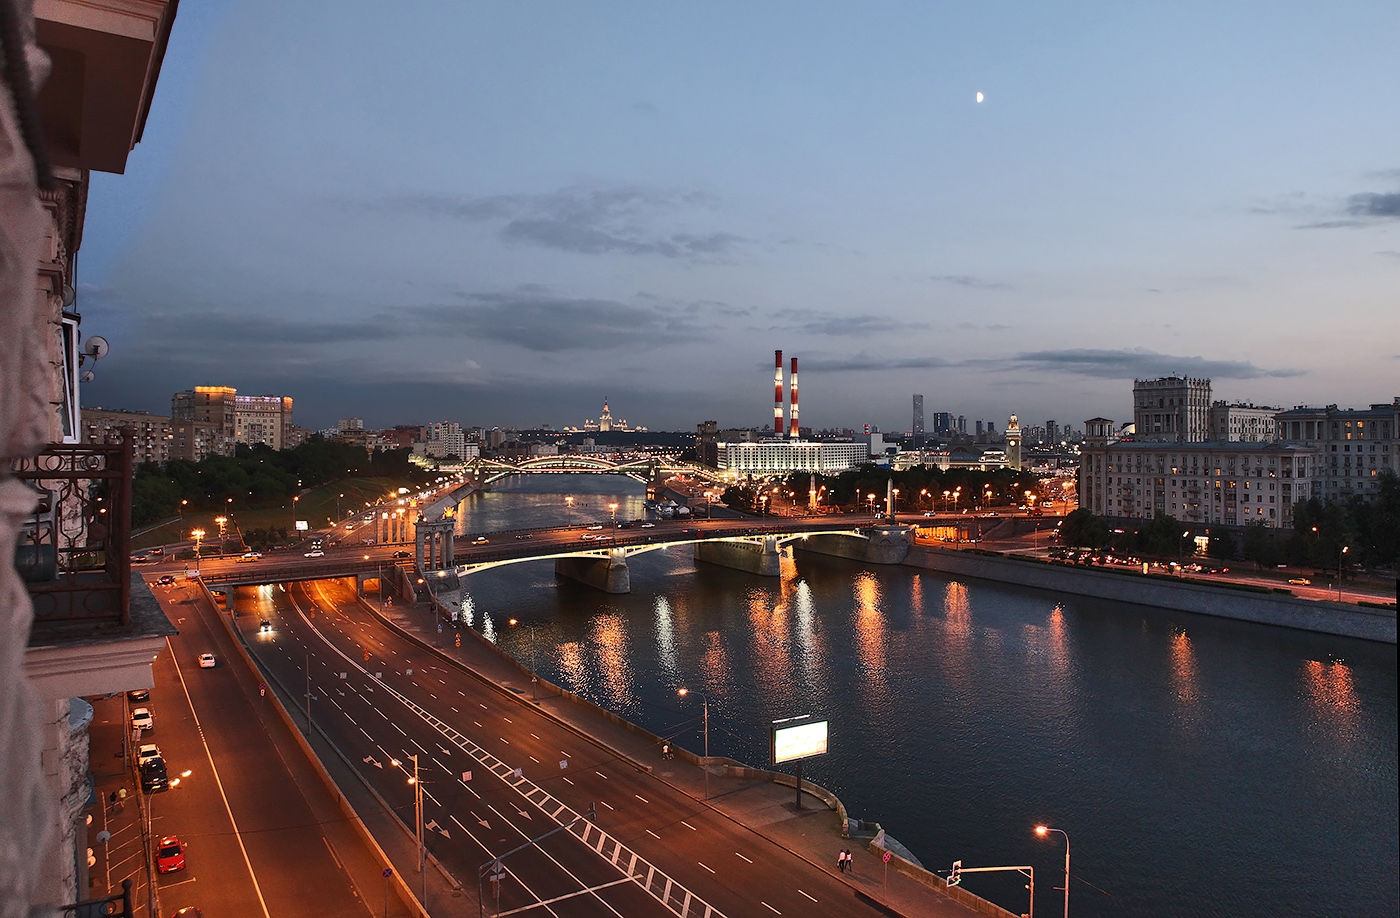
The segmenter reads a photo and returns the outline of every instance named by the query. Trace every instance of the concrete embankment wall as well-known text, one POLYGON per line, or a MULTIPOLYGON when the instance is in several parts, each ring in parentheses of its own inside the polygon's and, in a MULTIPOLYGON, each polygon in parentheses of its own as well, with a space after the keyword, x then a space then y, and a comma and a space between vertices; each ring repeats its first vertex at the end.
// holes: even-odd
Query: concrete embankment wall
POLYGON ((1348 604, 1303 599, 1271 593, 1259 593, 1182 579, 1144 576, 1130 573, 916 545, 903 562, 907 565, 954 575, 985 579, 1122 602, 1395 644, 1397 639, 1396 610, 1360 607, 1348 604))

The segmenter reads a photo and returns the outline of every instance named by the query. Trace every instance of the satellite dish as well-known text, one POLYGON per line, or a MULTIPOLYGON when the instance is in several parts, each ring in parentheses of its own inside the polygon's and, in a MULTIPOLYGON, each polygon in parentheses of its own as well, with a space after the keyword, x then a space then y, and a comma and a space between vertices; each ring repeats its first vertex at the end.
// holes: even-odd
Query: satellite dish
POLYGON ((111 839, 111 832, 104 829, 97 834, 95 839, 98 844, 105 844, 111 839))
POLYGON ((80 377, 80 383, 91 383, 95 378, 95 374, 90 370, 86 370, 80 377))
POLYGON ((94 335, 87 338, 84 344, 83 350, 86 355, 90 356, 94 359, 100 359, 108 354, 110 350, 110 346, 107 340, 103 337, 94 335))
POLYGON ((76 290, 70 285, 64 285, 62 292, 62 306, 65 308, 71 307, 76 301, 76 290))

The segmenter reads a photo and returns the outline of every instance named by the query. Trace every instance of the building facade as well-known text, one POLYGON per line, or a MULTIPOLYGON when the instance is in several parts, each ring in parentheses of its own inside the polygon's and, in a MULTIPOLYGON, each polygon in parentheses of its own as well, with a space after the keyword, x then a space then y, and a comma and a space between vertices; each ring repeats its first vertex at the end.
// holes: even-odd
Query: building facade
POLYGON ((1368 409, 1342 409, 1335 405, 1319 408, 1301 406, 1276 413, 1277 437, 1282 443, 1312 447, 1319 451, 1322 470, 1316 496, 1328 500, 1339 500, 1357 497, 1371 501, 1379 492, 1380 476, 1387 471, 1400 475, 1400 395, 1388 403, 1371 404, 1368 409))
POLYGON ((1266 442, 1276 439, 1276 429, 1275 416, 1280 409, 1240 403, 1227 404, 1223 401, 1214 401, 1209 410, 1209 439, 1216 441, 1243 442, 1266 442))
POLYGON ((247 444, 264 444, 275 450, 290 448, 291 432, 293 425, 293 398, 268 395, 264 396, 235 396, 235 442, 247 444))
POLYGON ((1006 467, 1019 471, 1022 467, 1022 436, 1017 415, 1011 415, 1005 433, 1005 455, 1006 467))
POLYGON ((81 414, 82 428, 84 432, 83 442, 91 444, 102 444, 119 440, 123 429, 130 428, 133 433, 134 463, 139 464, 148 462, 163 463, 169 459, 173 435, 170 418, 137 411, 94 409, 83 409, 81 414))
POLYGON ((717 465, 718 470, 739 475, 773 475, 794 472, 810 472, 833 474, 868 462, 870 449, 866 443, 806 441, 802 440, 765 439, 757 442, 717 442, 717 465))
POLYGON ((1137 441, 1203 442, 1210 439, 1209 410, 1211 403, 1211 383, 1209 379, 1197 379, 1182 377, 1168 377, 1152 380, 1134 380, 1134 434, 1137 441))
POLYGON ((925 434, 924 397, 920 394, 913 394, 913 412, 911 432, 913 443, 915 449, 922 449, 924 445, 925 434))

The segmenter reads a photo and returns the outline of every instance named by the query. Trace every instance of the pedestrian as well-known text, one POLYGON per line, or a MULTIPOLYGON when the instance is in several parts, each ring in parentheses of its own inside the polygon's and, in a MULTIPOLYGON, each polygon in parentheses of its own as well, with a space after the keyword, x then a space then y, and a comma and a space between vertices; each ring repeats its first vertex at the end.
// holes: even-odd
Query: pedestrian
POLYGON ((670 748, 668 743, 663 743, 663 759, 670 759, 670 748))
POLYGON ((838 869, 841 873, 845 871, 845 850, 843 849, 838 854, 838 869))

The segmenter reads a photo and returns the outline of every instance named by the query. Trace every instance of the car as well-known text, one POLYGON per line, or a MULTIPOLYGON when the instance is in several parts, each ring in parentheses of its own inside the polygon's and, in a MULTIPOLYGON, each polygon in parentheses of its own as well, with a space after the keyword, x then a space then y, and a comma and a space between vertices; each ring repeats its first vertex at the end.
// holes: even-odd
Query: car
POLYGON ((641 524, 641 528, 655 528, 655 523, 651 522, 644 522, 641 524))
POLYGON ((1294 585, 1311 585, 1311 580, 1307 578, 1291 578, 1288 582, 1294 585))
POLYGON ((362 539, 362 543, 372 545, 377 541, 373 538, 366 538, 362 539))
POLYGON ((148 563, 153 559, 147 554, 135 554, 130 557, 131 563, 135 564, 148 563))
POLYGON ((262 633, 270 632, 273 630, 271 622, 265 619, 260 621, 259 628, 259 632, 262 633))
POLYGON ((473 540, 472 544, 489 544, 489 539, 484 536, 478 536, 473 540))
POLYGON ((313 558, 324 557, 324 551, 319 548, 314 548, 310 551, 304 553, 304 557, 309 558, 313 558))
POLYGON ((155 761, 163 761, 159 747, 155 744, 141 744, 138 750, 138 767, 144 767, 148 762, 155 761))
POLYGON ((144 732, 153 730, 153 717, 149 709, 143 707, 132 709, 131 716, 131 723, 132 729, 144 732))
POLYGON ((200 668, 216 668, 216 659, 214 654, 210 653, 204 653, 199 655, 198 662, 200 668))
POLYGON ((351 531, 355 528, 355 524, 351 523, 344 526, 347 531, 351 531))
POLYGON ((514 537, 517 540, 529 540, 533 539, 533 534, 526 533, 524 534, 519 534, 514 537))
POLYGON ((251 552, 247 552, 237 559, 239 563, 249 563, 258 561, 261 556, 257 553, 251 552))
POLYGON ((604 528, 602 524, 595 524, 587 527, 588 530, 592 531, 601 530, 604 528))
POLYGON ((149 794, 162 792, 169 789, 169 782, 165 764, 162 759, 154 759, 139 768, 143 791, 149 794))
POLYGON ((164 550, 163 547, 157 547, 149 549, 148 554, 156 556, 160 556, 164 554, 164 550))
POLYGON ((180 909, 173 913, 170 918, 203 918, 203 914, 200 908, 193 906, 188 906, 180 909))
POLYGON ((156 855, 157 871, 162 874, 174 872, 185 868, 186 864, 183 845, 177 836, 167 836, 160 839, 156 855))
POLYGON ((579 538, 580 541, 588 542, 595 541, 601 537, 588 533, 583 533, 579 538))
POLYGON ((413 557, 413 553, 406 550, 397 550, 393 552, 392 558, 397 559, 407 559, 413 557))
POLYGON ((362 521, 366 523, 370 523, 374 521, 374 516, 372 513, 364 516, 362 521))
POLYGON ((160 577, 157 581, 158 585, 167 586, 174 585, 176 581, 174 576, 168 574, 160 577))
POLYGON ((149 690, 145 689, 127 691, 127 698, 130 703, 139 704, 149 701, 149 690))

